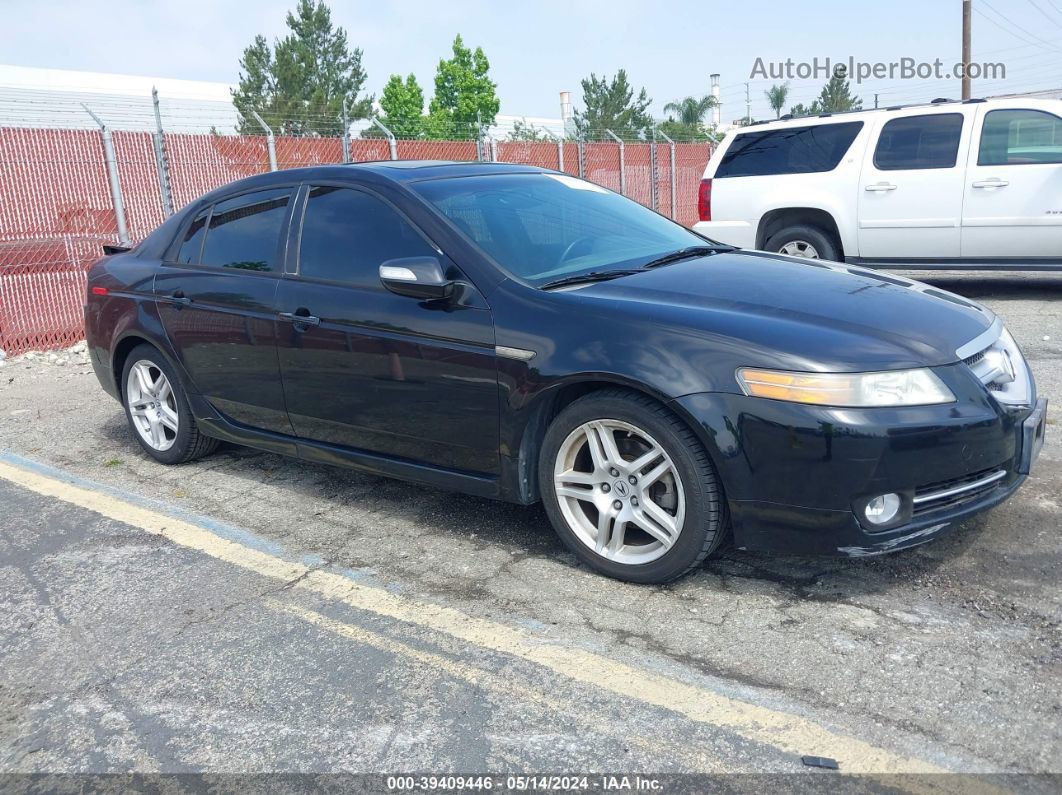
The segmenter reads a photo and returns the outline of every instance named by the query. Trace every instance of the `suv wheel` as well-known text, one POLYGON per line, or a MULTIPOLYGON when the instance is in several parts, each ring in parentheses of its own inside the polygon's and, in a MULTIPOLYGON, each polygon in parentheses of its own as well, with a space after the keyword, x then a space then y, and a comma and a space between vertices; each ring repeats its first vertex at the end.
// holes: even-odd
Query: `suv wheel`
POLYGON ((130 352, 123 367, 122 384, 123 403, 128 421, 135 437, 145 451, 158 461, 168 464, 182 463, 208 454, 217 448, 218 441, 203 435, 198 428, 180 382, 170 365, 153 346, 141 345, 130 352))
POLYGON ((665 583, 686 574, 722 545, 725 535, 725 508, 718 479, 708 456, 688 427, 661 405, 644 396, 619 390, 607 390, 586 396, 569 405, 555 418, 546 433, 539 465, 540 488, 550 520, 566 545, 582 560, 598 571, 619 579, 641 583, 665 583))
POLYGON ((798 225, 785 228, 771 236, 765 244, 765 250, 791 256, 834 261, 839 261, 840 255, 839 247, 830 234, 817 227, 806 225, 798 225))

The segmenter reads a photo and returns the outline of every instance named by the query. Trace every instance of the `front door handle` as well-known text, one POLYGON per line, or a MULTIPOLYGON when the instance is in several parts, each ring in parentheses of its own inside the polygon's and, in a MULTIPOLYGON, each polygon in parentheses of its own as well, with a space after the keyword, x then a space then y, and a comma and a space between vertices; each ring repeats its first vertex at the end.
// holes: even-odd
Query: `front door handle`
POLYGON ((305 309, 294 313, 288 312, 283 312, 279 313, 279 318, 286 321, 291 322, 297 325, 308 325, 319 326, 321 321, 319 317, 311 315, 307 312, 304 315, 305 309))
POLYGON ((177 290, 172 295, 163 297, 163 299, 171 303, 181 306, 192 304, 192 299, 185 296, 184 292, 181 290, 177 290))
POLYGON ((972 183, 972 187, 981 189, 988 188, 1003 187, 1009 185, 1009 181, 997 178, 993 178, 991 179, 976 181, 972 183))
POLYGON ((882 192, 895 190, 897 186, 893 184, 884 182, 880 182, 876 184, 866 186, 865 190, 869 192, 882 192))

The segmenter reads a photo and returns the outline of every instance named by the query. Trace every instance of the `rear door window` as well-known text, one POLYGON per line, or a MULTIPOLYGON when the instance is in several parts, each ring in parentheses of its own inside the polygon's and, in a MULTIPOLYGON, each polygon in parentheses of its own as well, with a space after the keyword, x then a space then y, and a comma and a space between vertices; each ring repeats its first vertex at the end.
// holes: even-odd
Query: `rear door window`
POLYGON ((176 258, 176 262, 184 264, 199 263, 209 210, 209 209, 198 214, 186 232, 176 258))
POLYGON ((883 125, 874 154, 874 165, 879 170, 938 169, 955 167, 964 117, 958 113, 913 116, 893 119, 883 125))
POLYGON ((985 116, 982 128, 977 165, 984 166, 1062 163, 1062 118, 1043 111, 1033 110, 998 110, 988 112, 985 116))
POLYGON ((291 191, 290 187, 245 194, 216 204, 211 215, 200 261, 202 265, 266 272, 276 270, 279 259, 280 235, 287 217, 291 191))
POLYGON ((819 124, 813 126, 785 128, 760 132, 751 132, 738 134, 720 162, 714 178, 826 172, 833 170, 840 162, 863 126, 863 121, 819 124))

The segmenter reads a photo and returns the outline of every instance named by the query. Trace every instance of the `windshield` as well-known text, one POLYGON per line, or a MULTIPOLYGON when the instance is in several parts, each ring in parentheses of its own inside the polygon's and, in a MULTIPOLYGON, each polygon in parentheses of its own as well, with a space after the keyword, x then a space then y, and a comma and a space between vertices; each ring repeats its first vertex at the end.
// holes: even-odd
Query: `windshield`
POLYGON ((424 181, 412 186, 510 274, 534 286, 585 273, 638 267, 676 250, 706 244, 705 239, 637 203, 587 181, 565 175, 540 173, 536 174, 505 174, 424 181))

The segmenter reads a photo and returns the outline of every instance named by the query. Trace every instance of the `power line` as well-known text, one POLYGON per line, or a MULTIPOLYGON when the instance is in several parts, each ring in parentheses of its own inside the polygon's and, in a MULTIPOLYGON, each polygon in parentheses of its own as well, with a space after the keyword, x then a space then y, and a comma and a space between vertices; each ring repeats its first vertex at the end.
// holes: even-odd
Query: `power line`
POLYGON ((1021 32, 1024 36, 1019 35, 1009 31, 997 22, 978 9, 974 9, 983 17, 1010 34, 1028 41, 1031 39, 1045 46, 1062 51, 1062 48, 1057 47, 1048 40, 1038 36, 1025 28, 1006 17, 985 0, 981 0, 981 4, 996 15, 1004 22, 1021 32))
POLYGON ((1033 0, 1029 0, 1030 4, 1041 14, 1049 21, 1053 24, 1059 27, 1062 27, 1062 22, 1060 22, 1045 11, 1033 0))

